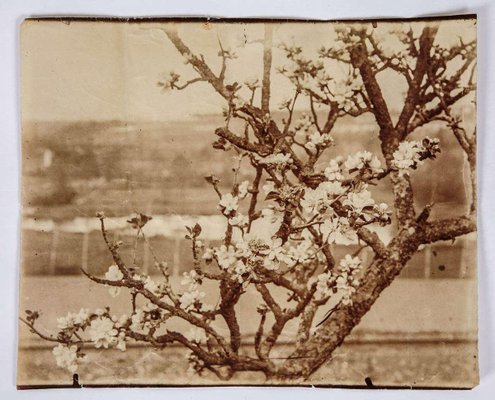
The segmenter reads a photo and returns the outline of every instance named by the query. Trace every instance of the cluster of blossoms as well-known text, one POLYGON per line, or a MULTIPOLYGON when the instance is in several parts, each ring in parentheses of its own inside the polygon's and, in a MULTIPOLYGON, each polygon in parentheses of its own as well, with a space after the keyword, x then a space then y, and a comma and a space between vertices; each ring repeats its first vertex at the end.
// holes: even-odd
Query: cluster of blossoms
MULTIPOLYGON (((312 217, 321 216, 332 210, 332 205, 337 201, 347 212, 347 218, 352 217, 353 222, 360 220, 366 223, 377 222, 384 225, 390 222, 391 214, 386 203, 376 204, 366 183, 350 184, 344 182, 346 176, 359 172, 358 176, 375 177, 384 172, 379 159, 368 151, 361 151, 350 155, 345 159, 340 156, 330 160, 324 171, 324 175, 327 180, 319 184, 315 189, 305 188, 304 194, 300 202, 304 212, 312 217)), ((331 219, 323 221, 322 228, 330 243, 343 243, 353 239, 352 229, 349 225, 349 220, 342 218, 336 218, 331 211, 331 219)))
POLYGON ((248 225, 249 221, 248 217, 237 211, 239 206, 239 201, 244 199, 248 194, 250 185, 249 181, 242 181, 237 187, 237 195, 233 195, 232 193, 223 194, 218 204, 218 208, 228 219, 228 223, 233 226, 243 229, 248 225))
POLYGON ((179 299, 181 308, 187 311, 194 310, 200 312, 204 312, 211 311, 212 307, 209 305, 203 302, 205 296, 205 292, 200 290, 200 288, 202 281, 200 276, 195 272, 197 271, 192 270, 183 274, 183 278, 181 281, 181 286, 187 286, 187 290, 182 293, 179 299))
POLYGON ((171 71, 165 82, 159 82, 158 85, 162 87, 163 90, 175 89, 178 87, 178 83, 180 79, 180 75, 173 71, 171 71))
MULTIPOLYGON (((373 35, 376 46, 379 52, 371 59, 374 61, 377 68, 382 67, 385 61, 394 67, 398 67, 404 69, 412 69, 416 58, 411 54, 410 49, 411 44, 410 41, 411 39, 405 31, 401 30, 394 30, 386 34, 375 32, 373 35), (390 41, 390 37, 394 38, 395 40, 390 41), (384 43, 388 43, 385 46, 384 43)), ((432 51, 432 60, 435 60, 435 53, 432 51)), ((435 45, 431 47, 434 49, 435 45)))
POLYGON ((122 351, 126 351, 125 331, 119 329, 126 323, 128 318, 125 314, 119 319, 114 316, 110 318, 108 316, 102 315, 92 320, 88 332, 91 340, 94 344, 96 348, 108 348, 109 346, 113 346, 122 351))
POLYGON ((324 174, 328 181, 332 182, 335 181, 342 181, 344 178, 342 166, 343 162, 343 158, 339 156, 337 158, 330 160, 328 166, 324 169, 324 174))
POLYGON ((283 168, 289 164, 291 164, 292 160, 290 154, 282 153, 278 153, 274 154, 271 154, 265 157, 262 157, 258 155, 255 155, 255 158, 259 164, 264 165, 268 165, 275 166, 281 168, 283 168))
POLYGON ((375 176, 384 172, 380 161, 377 156, 368 151, 361 151, 350 155, 345 159, 340 156, 330 160, 324 171, 324 174, 328 181, 332 182, 335 181, 343 181, 345 177, 345 174, 352 174, 356 172, 362 174, 367 173, 375 176))
MULTIPOLYGON (((361 41, 361 37, 356 29, 346 24, 342 23, 343 24, 338 24, 333 28, 337 36, 337 40, 341 41, 349 45, 353 45, 361 41)), ((371 31, 368 27, 367 33, 371 31)))
MULTIPOLYGON (((124 276, 120 270, 117 265, 111 265, 108 270, 105 274, 105 279, 111 281, 120 281, 122 280, 124 276)), ((120 291, 120 287, 112 286, 109 288, 109 292, 112 297, 115 297, 119 295, 120 291)))
POLYGON ((320 231, 322 234, 325 242, 338 244, 345 245, 351 244, 356 242, 357 236, 355 232, 351 227, 348 219, 343 217, 335 217, 337 216, 327 219, 322 223, 320 227, 320 231))
POLYGON ((59 337, 67 338, 69 341, 63 344, 61 343, 53 349, 53 354, 56 360, 57 365, 68 370, 73 373, 77 370, 77 361, 85 356, 80 353, 80 348, 75 344, 70 344, 70 339, 74 334, 79 340, 79 333, 84 332, 88 335, 90 340, 96 348, 105 348, 114 347, 122 351, 126 351, 126 338, 125 327, 127 324, 128 318, 125 314, 120 317, 110 315, 108 309, 98 309, 91 313, 86 309, 82 309, 77 313, 68 313, 66 317, 57 318, 57 325, 60 330, 59 337))
POLYGON ((336 198, 344 193, 345 189, 340 182, 336 181, 332 182, 322 182, 316 189, 306 188, 303 197, 299 203, 305 212, 311 215, 324 214, 336 198))
POLYGON ((236 196, 232 195, 232 193, 225 193, 227 194, 223 194, 219 202, 218 206, 219 210, 221 210, 224 215, 229 216, 238 209, 239 205, 239 198, 236 196))
MULTIPOLYGON (((302 54, 302 48, 293 46, 284 46, 283 49, 291 63, 278 68, 278 72, 284 75, 296 85, 300 90, 305 92, 310 95, 318 93, 318 97, 323 97, 337 103, 340 108, 347 112, 354 108, 355 104, 363 90, 363 85, 359 74, 355 73, 347 79, 341 80, 332 79, 325 70, 325 66, 322 60, 315 61, 305 58, 302 54)), ((291 99, 287 99, 280 104, 281 109, 289 108, 291 103, 291 99)), ((331 52, 329 52, 324 49, 320 51, 320 58, 327 58, 331 52)), ((353 38, 351 44, 360 41, 359 36, 352 34, 348 36, 353 38)))
POLYGON ((312 118, 306 113, 302 112, 301 117, 296 120, 293 125, 293 130, 296 132, 309 132, 310 129, 314 126, 314 122, 312 118))
POLYGON ((90 315, 88 309, 81 308, 77 314, 69 312, 66 317, 61 317, 57 318, 57 327, 60 329, 71 329, 77 326, 80 326, 86 323, 90 315))
POLYGON ((69 370, 71 373, 75 373, 78 367, 77 363, 78 357, 78 348, 76 345, 68 346, 60 344, 58 346, 54 347, 52 352, 55 358, 57 365, 62 368, 69 370))
POLYGON ((311 251, 312 244, 311 244, 310 240, 303 240, 296 246, 291 246, 288 251, 288 256, 295 262, 299 264, 306 265, 312 262, 317 256, 314 252, 311 251))
POLYGON ((256 90, 257 88, 262 87, 258 78, 254 76, 249 78, 244 81, 244 84, 252 91, 256 90))
POLYGON ((415 169, 426 159, 434 159, 440 151, 439 142, 438 138, 433 138, 425 137, 421 142, 417 141, 404 141, 400 143, 398 149, 393 154, 393 164, 401 173, 406 174, 408 173, 407 169, 415 169))
POLYGON ((238 196, 241 199, 243 199, 248 195, 250 186, 250 182, 246 180, 239 184, 237 188, 238 196))
POLYGON ((146 333, 152 328, 159 325, 164 317, 165 316, 163 310, 153 303, 147 300, 141 307, 137 307, 131 317, 131 322, 130 327, 133 331, 147 334, 146 333))
POLYGON ((301 89, 305 90, 314 91, 321 89, 329 79, 328 75, 324 73, 324 63, 320 60, 315 61, 306 58, 302 53, 302 48, 299 46, 293 46, 281 45, 290 63, 279 67, 277 69, 279 73, 285 76, 301 89))
POLYGON ((363 91, 363 85, 361 80, 359 76, 355 75, 345 80, 336 81, 332 80, 329 85, 329 90, 333 96, 333 100, 338 103, 339 107, 343 109, 344 111, 349 112, 354 106, 359 94, 363 91))
MULTIPOLYGON (((351 191, 343 187, 340 181, 335 180, 331 182, 326 181, 319 184, 319 186, 315 189, 306 188, 300 204, 304 211, 313 218, 329 214, 329 218, 325 218, 320 227, 321 232, 328 243, 347 244, 356 239, 355 233, 351 224, 350 219, 355 222, 368 223, 377 222, 383 225, 389 224, 392 216, 387 204, 383 203, 377 204, 367 188, 367 184, 361 184, 358 190, 351 191), (342 208, 347 211, 347 217, 337 216, 331 206, 338 200, 342 208), (327 213, 330 209, 331 213, 327 213)), ((339 177, 340 173, 337 169, 332 169, 333 177, 339 177)))
POLYGON ((235 242, 232 246, 221 245, 221 247, 205 249, 202 257, 208 264, 215 259, 220 269, 229 272, 231 279, 238 281, 240 283, 249 282, 249 278, 255 273, 254 268, 259 267, 268 270, 274 270, 278 269, 281 263, 290 264, 293 259, 284 248, 281 238, 275 238, 270 241, 266 241, 261 239, 254 239, 246 238, 235 242))
POLYGON ((149 291, 156 296, 160 298, 165 294, 168 288, 167 284, 163 282, 159 283, 155 282, 151 277, 143 274, 134 274, 132 278, 135 281, 142 282, 145 289, 149 291))
POLYGON ((315 152, 320 148, 324 148, 333 143, 333 140, 330 135, 326 134, 321 134, 317 131, 312 132, 314 133, 309 134, 307 138, 307 142, 304 144, 305 148, 313 152, 315 152))
POLYGON ((371 192, 367 190, 367 186, 365 183, 360 191, 352 192, 348 193, 346 199, 341 203, 345 206, 347 206, 349 214, 361 219, 366 222, 376 221, 385 224, 390 222, 390 213, 388 209, 388 205, 385 203, 376 204, 374 199, 372 197, 371 192))
POLYGON ((347 159, 344 164, 350 174, 357 171, 368 171, 374 174, 378 174, 382 172, 381 163, 378 158, 371 153, 367 151, 360 151, 353 155, 349 155, 347 159))
POLYGON ((341 296, 341 302, 346 305, 352 304, 351 296, 356 290, 359 284, 358 276, 362 269, 361 259, 347 255, 340 261, 337 271, 328 271, 318 275, 316 279, 316 288, 317 292, 322 299, 336 293, 341 296))
POLYGON ((207 341, 207 336, 204 330, 200 328, 196 327, 192 327, 185 335, 185 336, 190 342, 194 343, 199 344, 203 343, 207 341))

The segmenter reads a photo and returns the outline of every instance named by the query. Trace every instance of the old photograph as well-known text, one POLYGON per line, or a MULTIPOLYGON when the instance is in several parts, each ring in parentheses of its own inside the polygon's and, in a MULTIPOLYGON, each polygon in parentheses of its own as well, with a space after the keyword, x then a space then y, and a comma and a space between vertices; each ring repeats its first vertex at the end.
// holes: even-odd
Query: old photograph
POLYGON ((476 77, 477 61, 476 16, 415 19, 342 21, 66 18, 26 18, 20 29, 20 88, 22 123, 22 202, 17 380, 18 388, 106 386, 225 386, 229 385, 418 388, 472 388, 478 384, 477 315, 476 77))

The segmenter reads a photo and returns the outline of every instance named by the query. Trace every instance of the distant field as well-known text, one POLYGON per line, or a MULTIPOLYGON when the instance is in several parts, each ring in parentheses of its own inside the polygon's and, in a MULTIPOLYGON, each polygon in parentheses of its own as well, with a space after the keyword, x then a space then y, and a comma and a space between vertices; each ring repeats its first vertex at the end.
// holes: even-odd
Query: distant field
MULTIPOLYGON (((478 383, 478 374, 476 366, 476 344, 472 342, 414 343, 402 343, 353 343, 345 344, 335 352, 333 359, 321 368, 305 385, 365 385, 365 379, 369 377, 375 386, 426 387, 471 387, 478 383)), ((186 385, 191 383, 223 385, 227 384, 267 384, 262 374, 252 373, 241 373, 229 382, 218 381, 209 372, 199 379, 187 373, 186 353, 181 348, 171 347, 161 351, 153 351, 140 347, 134 347, 123 353, 117 350, 89 351, 87 360, 78 370, 80 384, 115 385, 143 384, 154 385, 186 385)), ((72 385, 72 375, 56 366, 50 349, 20 349, 17 385, 72 385)), ((274 350, 274 356, 284 356, 288 348, 281 347, 274 350)))
MULTIPOLYGON (((210 173, 220 177, 226 189, 231 183, 234 152, 213 150, 214 129, 223 123, 218 116, 202 116, 185 121, 125 123, 121 121, 85 121, 61 123, 46 121, 26 122, 23 127, 22 157, 23 163, 23 192, 25 212, 34 216, 59 220, 84 215, 92 215, 102 209, 110 215, 126 215, 134 211, 149 212, 158 214, 171 213, 205 215, 215 213, 216 195, 202 178, 210 173)), ((436 161, 420 168, 428 168, 428 179, 419 179, 413 174, 414 187, 420 195, 417 200, 420 207, 432 201, 438 204, 448 202, 457 208, 462 208, 465 201, 465 194, 462 181, 463 157, 453 136, 433 126, 420 134, 440 137, 442 152, 436 161)), ((324 168, 325 160, 340 155, 345 155, 364 149, 379 153, 376 125, 367 118, 360 122, 340 121, 333 133, 336 145, 326 151, 318 168, 324 168)), ((388 185, 385 191, 372 189, 376 200, 391 202, 388 185)), ((250 170, 239 179, 253 179, 250 170)))
MULTIPOLYGON (((91 190, 81 195, 74 201, 68 204, 58 205, 42 205, 28 206, 24 213, 32 217, 41 218, 52 218, 56 220, 65 220, 77 217, 95 217, 96 211, 104 211, 107 216, 120 216, 133 214, 138 211, 152 215, 175 214, 210 215, 217 213, 218 195, 205 183, 204 187, 167 186, 152 188, 140 188, 130 192, 123 189, 110 189, 100 188, 91 190)), ((27 182, 32 181, 28 177, 27 182)))

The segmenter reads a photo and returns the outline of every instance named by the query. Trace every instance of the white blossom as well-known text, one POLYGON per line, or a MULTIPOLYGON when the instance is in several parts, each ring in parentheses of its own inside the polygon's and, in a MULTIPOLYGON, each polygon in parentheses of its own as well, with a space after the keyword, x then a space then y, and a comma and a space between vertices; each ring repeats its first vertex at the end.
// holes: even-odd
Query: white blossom
POLYGON ((250 182, 246 180, 242 182, 241 182, 238 187, 238 196, 240 199, 244 199, 247 196, 250 184, 250 182))
POLYGON ((252 254, 250 247, 248 242, 243 238, 243 239, 236 241, 234 245, 235 247, 235 256, 238 258, 247 258, 251 256, 252 254))
POLYGON ((208 248, 206 248, 202 256, 202 260, 203 259, 208 262, 212 261, 214 257, 215 251, 214 253, 214 249, 208 248))
POLYGON ((322 191, 328 200, 333 200, 333 197, 338 196, 345 192, 345 190, 341 183, 337 181, 333 181, 335 182, 323 182, 318 186, 317 190, 318 190, 322 191))
POLYGON ((272 208, 263 208, 261 211, 262 218, 265 219, 274 225, 279 225, 282 221, 282 217, 281 213, 277 212, 272 208))
POLYGON ((291 105, 293 100, 291 99, 293 98, 289 97, 284 99, 278 104, 278 108, 281 110, 287 109, 290 108, 291 105))
POLYGON ((238 228, 243 228, 248 226, 249 221, 248 217, 240 213, 238 213, 233 217, 229 218, 228 223, 233 226, 240 227, 238 228))
POLYGON ((76 372, 78 367, 77 364, 77 355, 78 349, 76 345, 68 346, 63 345, 58 343, 58 346, 54 347, 52 352, 55 358, 57 365, 68 370, 72 373, 76 372))
POLYGON ((93 320, 90 325, 88 333, 89 333, 92 342, 94 342, 95 347, 98 348, 102 347, 106 348, 110 345, 116 344, 118 331, 114 326, 114 322, 108 318, 100 317, 93 320))
POLYGON ((313 214, 317 214, 324 211, 325 207, 328 203, 328 200, 326 194, 323 190, 317 188, 317 189, 306 188, 304 195, 300 202, 301 206, 306 213, 313 214))
POLYGON ((114 281, 118 281, 122 280, 124 276, 117 265, 111 265, 108 270, 105 274, 105 279, 107 280, 114 281))
POLYGON ((196 302, 202 301, 200 300, 205 297, 205 293, 198 290, 194 290, 189 292, 184 292, 180 297, 179 302, 180 300, 180 307, 187 311, 193 308, 194 308, 196 302))
POLYGON ((333 182, 322 182, 316 189, 306 188, 304 195, 300 202, 300 204, 304 211, 310 214, 316 214, 324 212, 331 204, 334 198, 341 194, 345 191, 340 182, 337 181, 333 182))
POLYGON ((328 271, 318 275, 317 277, 316 284, 316 289, 318 293, 319 293, 321 297, 325 297, 331 294, 332 283, 336 280, 332 273, 328 271))
POLYGON ((315 254, 311 254, 310 250, 311 244, 308 240, 304 240, 295 247, 290 247, 288 251, 289 257, 295 261, 302 264, 306 263, 312 259, 314 259, 316 255, 315 254))
POLYGON ((131 323, 130 328, 134 331, 139 331, 144 328, 146 328, 145 329, 150 327, 150 324, 145 325, 145 315, 143 310, 141 309, 137 309, 131 318, 131 323))
POLYGON ((233 264, 236 262, 236 256, 234 247, 231 245, 228 246, 222 245, 215 252, 216 258, 217 256, 218 265, 223 269, 227 269, 233 264))
POLYGON ((202 343, 206 342, 207 338, 204 329, 203 329, 196 327, 192 327, 185 335, 186 338, 191 342, 199 344, 202 343))
POLYGON ((303 113, 300 118, 295 121, 294 124, 294 129, 297 133, 299 131, 303 131, 307 132, 310 129, 313 124, 313 122, 311 118, 307 113, 303 113))
POLYGON ((267 180, 265 184, 262 187, 263 190, 266 196, 268 194, 271 192, 277 191, 276 190, 275 185, 273 181, 269 180, 267 180))
POLYGON ((341 271, 352 272, 356 271, 360 268, 361 264, 361 260, 357 257, 352 257, 352 256, 348 254, 339 262, 339 267, 341 271))
POLYGON ((254 90, 256 88, 260 87, 260 83, 258 78, 255 76, 254 76, 247 78, 244 82, 244 83, 250 90, 254 90))
POLYGON ((290 154, 278 153, 274 154, 271 154, 265 157, 256 156, 258 157, 256 157, 259 163, 259 164, 266 165, 278 165, 283 166, 292 162, 292 160, 290 154))
POLYGON ((197 288, 199 281, 198 283, 199 277, 195 270, 191 270, 191 271, 183 273, 183 278, 180 283, 180 284, 184 286, 188 286, 188 290, 191 291, 195 290, 197 288))
POLYGON ((152 277, 147 277, 144 282, 144 288, 151 292, 155 294, 156 294, 161 291, 160 290, 159 284, 158 284, 150 278, 152 277))
MULTIPOLYGON (((105 274, 105 279, 109 280, 110 281, 121 281, 124 277, 122 273, 117 265, 111 265, 108 270, 105 274)), ((110 286, 109 288, 109 292, 112 297, 115 297, 119 295, 120 291, 121 288, 116 286, 110 286)))
POLYGON ((81 308, 79 312, 77 314, 69 312, 66 317, 61 317, 57 318, 57 327, 60 329, 72 328, 73 326, 77 324, 81 324, 86 321, 89 316, 89 312, 87 309, 81 308))
POLYGON ((320 230, 323 235, 324 239, 330 244, 334 243, 339 244, 346 245, 353 244, 357 240, 357 236, 354 230, 350 227, 348 219, 343 217, 334 217, 329 219, 326 219, 320 227, 320 230))
POLYGON ((126 337, 124 332, 123 331, 119 333, 117 339, 117 343, 115 347, 122 352, 126 350, 126 337))
POLYGON ((371 153, 367 151, 362 151, 353 155, 349 155, 345 162, 345 166, 351 173, 355 170, 369 169, 373 174, 377 174, 383 172, 383 169, 381 168, 381 164, 377 157, 371 153))
POLYGON ((351 298, 352 294, 357 290, 354 287, 349 285, 347 279, 343 276, 339 276, 336 280, 336 286, 338 293, 342 296, 341 300, 344 305, 348 305, 352 304, 352 300, 351 298))
POLYGON ((393 165, 400 170, 404 170, 412 167, 421 162, 420 157, 420 152, 422 151, 422 147, 420 143, 416 141, 404 141, 399 144, 398 148, 393 154, 393 165))
POLYGON ((238 260, 234 266, 232 270, 232 274, 235 279, 240 283, 241 283, 245 280, 244 279, 243 275, 249 272, 250 272, 250 268, 242 261, 238 260))
POLYGON ((330 160, 328 165, 324 172, 325 177, 330 181, 340 181, 344 179, 344 177, 342 173, 341 165, 342 159, 341 157, 337 157, 337 158, 330 160))
POLYGON ((330 135, 326 134, 321 134, 317 131, 315 131, 309 135, 308 136, 308 140, 305 146, 308 150, 315 151, 316 151, 317 147, 320 146, 326 145, 332 141, 330 135))
POLYGON ((266 269, 274 270, 277 269, 280 262, 290 262, 291 260, 289 256, 285 252, 281 238, 276 238, 271 241, 268 245, 267 250, 261 251, 264 256, 263 264, 266 269))
POLYGON ((236 211, 238 208, 238 196, 234 196, 230 193, 228 193, 223 195, 222 196, 219 202, 219 207, 223 212, 225 215, 229 215, 232 211, 236 211))
POLYGON ((365 207, 372 207, 376 204, 374 200, 371 196, 371 192, 365 189, 358 192, 352 192, 348 194, 346 199, 343 202, 343 204, 352 207, 356 213, 361 213, 365 207))

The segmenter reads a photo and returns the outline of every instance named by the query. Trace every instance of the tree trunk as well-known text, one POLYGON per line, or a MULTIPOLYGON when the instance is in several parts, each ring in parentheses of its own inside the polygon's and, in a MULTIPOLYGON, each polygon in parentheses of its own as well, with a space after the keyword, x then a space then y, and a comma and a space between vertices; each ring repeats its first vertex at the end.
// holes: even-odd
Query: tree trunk
POLYGON ((384 289, 389 286, 400 272, 417 248, 417 244, 413 246, 405 246, 405 249, 398 245, 386 259, 376 258, 370 266, 355 294, 352 298, 352 305, 339 304, 332 316, 318 329, 308 341, 299 345, 290 358, 280 369, 277 373, 287 377, 310 376, 329 359, 334 350, 339 347, 355 326, 357 326, 361 319, 370 309, 384 289))

